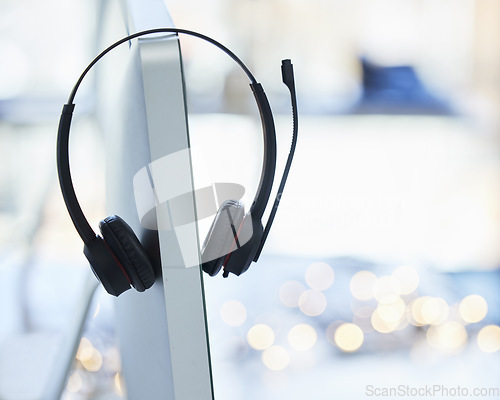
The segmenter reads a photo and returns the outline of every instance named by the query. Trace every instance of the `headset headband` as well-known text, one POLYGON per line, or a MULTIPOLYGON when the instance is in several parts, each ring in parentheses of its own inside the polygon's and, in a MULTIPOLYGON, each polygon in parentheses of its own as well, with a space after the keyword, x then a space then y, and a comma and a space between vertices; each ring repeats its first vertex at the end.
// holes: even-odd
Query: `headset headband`
POLYGON ((263 163, 260 180, 256 195, 250 209, 252 219, 260 221, 268 202, 272 188, 274 177, 276 161, 276 137, 273 117, 270 106, 261 84, 257 82, 253 75, 240 59, 226 47, 208 36, 192 31, 174 28, 158 28, 138 32, 128 36, 116 42, 104 50, 91 62, 80 76, 63 108, 58 128, 57 147, 57 160, 59 181, 64 200, 69 213, 75 227, 83 241, 87 244, 95 239, 96 235, 86 218, 77 199, 71 177, 69 161, 69 138, 72 115, 75 106, 74 101, 79 86, 86 75, 95 64, 108 53, 118 46, 133 39, 143 36, 158 33, 167 33, 184 34, 200 38, 216 46, 228 55, 240 66, 251 81, 250 85, 257 103, 263 128, 263 163))

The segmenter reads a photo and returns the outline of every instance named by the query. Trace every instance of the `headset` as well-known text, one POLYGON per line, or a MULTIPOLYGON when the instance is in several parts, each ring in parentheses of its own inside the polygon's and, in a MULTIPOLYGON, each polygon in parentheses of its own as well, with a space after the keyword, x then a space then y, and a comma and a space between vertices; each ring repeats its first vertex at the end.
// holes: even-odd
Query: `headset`
POLYGON ((280 201, 295 149, 298 128, 296 99, 293 67, 290 60, 283 60, 281 69, 283 81, 290 91, 293 115, 293 137, 292 144, 279 188, 265 228, 261 221, 272 190, 276 164, 276 137, 273 116, 268 100, 261 85, 238 57, 222 44, 209 37, 194 31, 174 28, 158 28, 137 32, 121 39, 104 50, 91 62, 80 76, 63 108, 59 123, 57 139, 57 162, 59 182, 64 201, 72 221, 84 244, 84 252, 95 275, 110 295, 117 296, 132 287, 141 292, 152 286, 156 279, 153 264, 145 249, 129 225, 117 215, 108 216, 99 223, 100 236, 93 231, 78 202, 72 181, 69 162, 69 135, 76 93, 83 79, 94 65, 109 52, 120 45, 142 36, 161 33, 183 34, 193 36, 209 42, 223 51, 239 65, 250 80, 250 85, 259 110, 263 132, 263 165, 258 188, 249 212, 245 213, 243 204, 234 200, 226 200, 218 210, 203 245, 201 259, 202 269, 211 276, 216 276, 223 267, 225 277, 232 273, 238 276, 247 270, 252 262, 257 262, 264 245, 280 201))

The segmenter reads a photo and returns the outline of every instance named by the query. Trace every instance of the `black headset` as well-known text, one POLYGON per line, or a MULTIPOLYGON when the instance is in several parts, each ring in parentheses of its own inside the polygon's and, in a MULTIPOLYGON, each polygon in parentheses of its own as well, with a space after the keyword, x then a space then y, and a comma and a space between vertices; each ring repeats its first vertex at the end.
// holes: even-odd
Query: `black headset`
POLYGON ((137 37, 158 33, 184 34, 200 38, 216 46, 230 56, 243 70, 248 77, 260 114, 263 130, 264 149, 263 154, 263 167, 256 195, 249 212, 245 214, 243 206, 239 201, 226 200, 219 208, 203 245, 201 260, 203 271, 214 277, 223 268, 225 278, 230 273, 239 275, 248 269, 252 261, 257 261, 267 236, 279 203, 294 153, 298 128, 295 89, 292 63, 286 59, 282 63, 283 81, 290 90, 293 114, 293 138, 292 145, 274 204, 264 230, 261 220, 272 190, 276 161, 276 137, 273 117, 270 106, 261 84, 257 82, 253 75, 237 56, 224 46, 215 40, 196 32, 177 28, 158 28, 138 32, 121 39, 102 51, 86 68, 75 85, 63 109, 58 128, 57 147, 57 161, 59 181, 63 197, 70 216, 77 231, 84 243, 84 252, 94 273, 109 294, 117 296, 133 286, 139 293, 152 286, 156 278, 155 270, 148 254, 131 228, 123 219, 116 215, 109 216, 99 223, 101 236, 95 234, 85 216, 78 202, 71 178, 69 160, 69 136, 75 95, 84 77, 101 58, 116 47, 137 37))

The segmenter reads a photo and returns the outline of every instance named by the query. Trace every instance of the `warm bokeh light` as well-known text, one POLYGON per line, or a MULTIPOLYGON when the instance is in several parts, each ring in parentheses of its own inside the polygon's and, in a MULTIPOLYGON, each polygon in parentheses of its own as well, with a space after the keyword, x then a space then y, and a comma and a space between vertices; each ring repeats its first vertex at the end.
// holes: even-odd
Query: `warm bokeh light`
POLYGON ((308 266, 306 270, 305 277, 306 283, 313 289, 320 291, 328 289, 332 285, 334 281, 335 275, 333 270, 329 264, 322 262, 315 262, 308 266))
POLYGON ((427 332, 427 342, 433 347, 447 353, 454 353, 459 351, 463 348, 467 341, 467 333, 464 326, 458 322, 454 321, 448 321, 442 324, 430 326, 427 332))
POLYGON ((122 396, 124 395, 124 385, 122 376, 120 373, 116 373, 114 379, 115 392, 119 395, 122 396))
POLYGON ((304 285, 297 281, 287 281, 280 287, 279 292, 279 297, 281 302, 286 306, 292 308, 299 306, 299 299, 303 292, 304 293, 306 289, 304 285))
POLYGON ((272 346, 274 342, 275 338, 275 334, 273 329, 269 326, 265 324, 257 324, 250 329, 247 334, 247 341, 251 347, 257 350, 264 350, 272 346))
POLYGON ((98 314, 99 315, 101 308, 101 302, 98 302, 96 306, 96 308, 92 317, 93 319, 97 318, 98 314))
POLYGON ((478 295, 469 295, 462 300, 459 305, 459 313, 461 318, 467 323, 475 323, 479 322, 484 319, 486 315, 488 310, 488 306, 486 300, 482 296, 478 295))
POLYGON ((373 313, 371 317, 371 324, 373 328, 377 331, 381 333, 389 333, 395 331, 398 327, 400 323, 400 321, 388 321, 383 318, 380 314, 378 308, 373 312, 373 313))
POLYGON ((367 271, 359 271, 351 278, 350 285, 350 289, 352 294, 355 299, 362 301, 367 301, 373 298, 373 288, 377 279, 374 273, 367 271))
POLYGON ((83 366, 87 371, 94 372, 98 371, 101 369, 103 361, 102 359, 102 355, 98 351, 94 349, 94 350, 91 357, 80 360, 83 366))
POLYGON ((423 318, 422 311, 425 301, 431 297, 425 296, 415 299, 411 304, 411 310, 412 324, 416 326, 421 326, 426 325, 427 322, 423 318))
POLYGON ((298 324, 291 329, 288 334, 288 341, 291 347, 295 350, 302 351, 306 351, 312 348, 315 344, 317 340, 317 334, 315 329, 311 326, 307 324, 298 324))
POLYGON ((290 357, 289 353, 285 348, 281 346, 275 345, 263 351, 262 356, 262 360, 265 366, 271 370, 275 371, 279 371, 285 369, 289 365, 290 361, 290 357))
POLYGON ((406 310, 406 306, 404 302, 399 296, 391 300, 393 301, 380 302, 377 307, 376 311, 382 320, 389 324, 394 324, 398 325, 401 321, 405 314, 406 310))
POLYGON ((449 315, 449 307, 445 300, 438 297, 423 296, 414 300, 411 304, 411 310, 412 324, 417 326, 430 325, 437 325, 443 323, 449 315))
POLYGON ((299 305, 300 309, 305 315, 310 316, 317 316, 323 313, 327 306, 327 300, 325 296, 322 292, 312 289, 308 290, 301 295, 299 299, 299 305))
POLYGON ((422 310, 422 314, 424 319, 428 324, 435 325, 441 324, 445 321, 449 314, 449 307, 446 301, 439 297, 432 297, 424 303, 422 310))
POLYGON ((350 323, 344 323, 336 329, 334 337, 335 343, 342 351, 347 352, 353 352, 359 349, 363 343, 364 339, 364 335, 362 330, 357 325, 350 323))
POLYGON ((89 358, 91 355, 93 351, 93 346, 89 339, 85 337, 82 337, 76 354, 76 358, 81 361, 82 359, 89 358))
POLYGON ((483 352, 488 353, 492 353, 496 352, 500 350, 500 326, 494 325, 490 325, 483 327, 480 331, 477 336, 477 342, 479 347, 483 352))
POLYGON ((404 265, 397 268, 393 271, 392 275, 397 281, 399 285, 399 294, 404 295, 410 294, 416 290, 418 286, 419 282, 419 276, 417 270, 410 266, 404 265))
POLYGON ((222 320, 228 325, 234 327, 241 326, 246 321, 247 315, 247 311, 245 306, 241 302, 234 300, 230 300, 223 304, 220 310, 220 315, 222 320))
POLYGON ((377 301, 381 302, 385 300, 385 302, 394 300, 395 298, 399 296, 401 290, 400 285, 398 281, 395 277, 391 276, 382 276, 374 282, 373 291, 373 295, 377 301))
POLYGON ((94 372, 98 371, 102 368, 103 360, 101 353, 96 349, 94 347, 88 338, 82 337, 79 347, 77 351, 76 358, 80 361, 82 365, 87 371, 94 372))
POLYGON ((72 373, 68 379, 67 388, 67 390, 73 393, 75 393, 81 390, 82 388, 83 381, 80 372, 76 371, 72 373))

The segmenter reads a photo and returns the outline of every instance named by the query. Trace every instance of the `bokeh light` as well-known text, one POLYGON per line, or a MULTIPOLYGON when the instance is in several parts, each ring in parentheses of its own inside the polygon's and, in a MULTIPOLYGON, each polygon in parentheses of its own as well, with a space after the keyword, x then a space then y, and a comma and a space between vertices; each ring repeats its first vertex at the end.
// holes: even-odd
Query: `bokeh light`
POLYGON ((373 295, 377 301, 381 302, 384 301, 391 301, 398 297, 401 290, 400 285, 398 281, 395 277, 391 276, 382 276, 374 282, 373 291, 373 295))
POLYGON ((418 286, 419 282, 419 276, 417 270, 410 266, 404 265, 397 268, 393 271, 392 275, 397 281, 399 285, 399 294, 404 295, 410 294, 416 290, 418 286))
POLYGON ((279 297, 281 302, 286 306, 292 308, 299 306, 299 298, 306 290, 305 286, 301 283, 297 281, 287 281, 280 287, 279 292, 279 297))
POLYGON ((467 341, 467 333, 464 326, 460 323, 455 321, 448 321, 442 324, 430 326, 427 332, 427 342, 433 347, 447 353, 455 353, 461 350, 465 345, 467 341))
POLYGON ((412 324, 416 326, 431 325, 437 325, 443 323, 449 315, 449 307, 445 300, 439 297, 423 296, 414 300, 411 304, 411 310, 412 324))
POLYGON ((125 391, 124 389, 125 385, 124 384, 122 375, 120 373, 116 373, 114 379, 114 383, 115 391, 118 395, 123 396, 125 391))
POLYGON ((84 359, 80 360, 83 366, 86 370, 91 372, 95 372, 100 370, 102 366, 102 355, 98 351, 94 349, 94 352, 93 352, 91 357, 84 359))
POLYGON ((363 343, 364 339, 364 335, 362 330, 357 325, 350 323, 344 323, 336 329, 334 337, 335 343, 342 351, 347 352, 354 352, 360 348, 363 343))
POLYGON ((317 340, 317 334, 315 329, 311 325, 305 324, 298 324, 291 329, 288 334, 288 341, 291 347, 295 350, 302 351, 306 351, 312 348, 315 344, 317 340))
POLYGON ((371 323, 373 328, 377 331, 381 333, 389 333, 395 331, 398 327, 401 321, 395 321, 391 319, 388 320, 384 319, 384 315, 380 315, 378 307, 373 313, 371 317, 371 323))
POLYGON ((222 320, 228 325, 234 327, 241 326, 246 321, 247 315, 247 311, 245 306, 240 302, 236 300, 230 300, 223 304, 220 310, 220 315, 222 320))
POLYGON ((279 371, 285 369, 289 365, 290 361, 290 355, 288 351, 282 346, 275 345, 267 349, 262 352, 262 360, 265 366, 271 370, 275 371, 279 371))
POLYGON ((490 325, 483 327, 480 331, 477 336, 477 342, 479 347, 483 352, 488 353, 492 353, 496 352, 500 350, 500 327, 496 325, 490 325))
POLYGON ((479 322, 484 319, 486 315, 488 310, 488 306, 486 300, 482 296, 478 295, 469 295, 462 300, 459 305, 459 313, 461 318, 467 323, 475 323, 479 322))
POLYGON ((299 308, 305 315, 310 316, 317 316, 322 314, 325 310, 327 306, 327 300, 325 296, 322 292, 312 289, 308 290, 301 295, 299 299, 299 308))
POLYGON ((77 351, 76 358, 80 361, 82 365, 87 371, 94 372, 98 371, 102 368, 103 360, 101 353, 96 349, 94 347, 88 338, 82 337, 79 347, 77 351))
POLYGON ((93 350, 93 346, 89 339, 85 337, 82 337, 76 354, 76 359, 80 360, 84 358, 88 358, 91 354, 93 350))
POLYGON ((306 282, 311 288, 316 290, 321 291, 328 289, 334 282, 335 275, 333 270, 329 264, 322 262, 315 262, 308 266, 306 270, 305 277, 306 282))
POLYGON ((275 338, 275 334, 273 329, 269 326, 265 324, 257 324, 250 329, 247 334, 247 342, 253 349, 258 350, 264 350, 272 346, 274 342, 275 338))
POLYGON ((93 319, 97 318, 101 310, 101 302, 99 301, 96 306, 96 308, 92 317, 93 319))
POLYGON ((380 302, 377 307, 376 311, 381 319, 385 322, 391 325, 395 324, 395 326, 399 325, 399 324, 405 315, 406 310, 406 306, 403 300, 399 297, 395 297, 389 301, 380 302))
POLYGON ((350 289, 352 294, 355 299, 362 301, 367 301, 373 298, 373 288, 377 279, 374 273, 367 271, 359 271, 351 278, 350 285, 350 289))
POLYGON ((73 393, 75 393, 81 390, 82 389, 83 381, 80 372, 76 371, 72 373, 68 379, 67 386, 67 390, 73 393))

